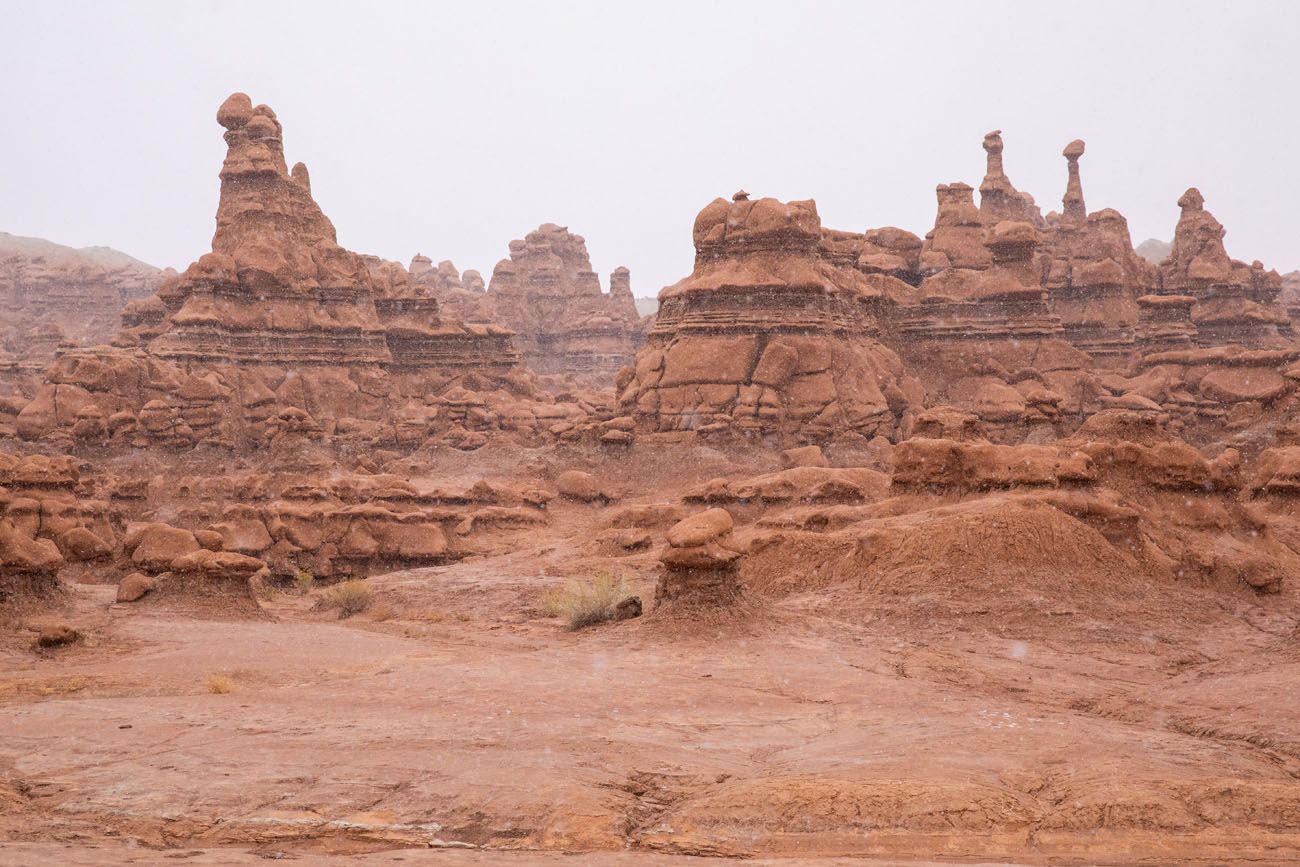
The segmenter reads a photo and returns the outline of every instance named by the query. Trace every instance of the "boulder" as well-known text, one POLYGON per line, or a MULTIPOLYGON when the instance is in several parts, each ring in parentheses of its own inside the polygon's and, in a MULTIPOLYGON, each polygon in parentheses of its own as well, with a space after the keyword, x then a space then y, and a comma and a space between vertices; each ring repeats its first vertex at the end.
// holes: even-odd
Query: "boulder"
POLYGON ((557 490, 562 497, 583 502, 590 502, 609 499, 597 483, 594 476, 588 472, 577 470, 568 470, 560 474, 556 479, 557 490))
POLYGON ((87 528, 78 526, 64 531, 56 540, 59 549, 69 562, 78 562, 104 559, 112 556, 114 548, 87 528))
POLYGON ((156 588, 155 578, 139 572, 134 572, 124 577, 119 583, 116 595, 116 602, 135 602, 156 588))
POLYGON ((134 534, 128 529, 128 546, 131 550, 131 559, 134 564, 149 572, 164 572, 172 568, 173 561, 183 556, 199 550, 200 546, 193 533, 187 530, 155 522, 140 528, 134 534))
POLYGON ((797 467, 828 467, 829 464, 820 446, 810 445, 783 451, 781 455, 781 463, 784 468, 797 467))

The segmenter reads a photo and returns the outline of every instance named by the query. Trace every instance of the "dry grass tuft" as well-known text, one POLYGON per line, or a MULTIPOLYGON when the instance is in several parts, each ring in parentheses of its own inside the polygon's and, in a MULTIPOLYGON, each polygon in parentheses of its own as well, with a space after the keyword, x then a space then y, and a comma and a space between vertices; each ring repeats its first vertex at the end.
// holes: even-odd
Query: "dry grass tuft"
POLYGON ((294 581, 297 592, 301 595, 305 595, 312 590, 314 583, 314 576, 310 571, 302 570, 295 572, 294 581))
POLYGON ((338 610, 340 618, 350 617, 367 610, 372 605, 374 597, 372 588, 363 580, 351 580, 343 582, 332 587, 325 593, 323 600, 326 606, 338 610))
POLYGON ((616 604, 628 596, 629 592, 625 579, 606 573, 599 573, 586 580, 570 579, 563 586, 549 591, 542 599, 543 609, 548 616, 561 617, 572 632, 613 619, 616 604))
POLYGON ((220 674, 211 674, 207 680, 207 686, 210 693, 217 694, 228 694, 234 692, 236 688, 235 682, 231 677, 220 674))

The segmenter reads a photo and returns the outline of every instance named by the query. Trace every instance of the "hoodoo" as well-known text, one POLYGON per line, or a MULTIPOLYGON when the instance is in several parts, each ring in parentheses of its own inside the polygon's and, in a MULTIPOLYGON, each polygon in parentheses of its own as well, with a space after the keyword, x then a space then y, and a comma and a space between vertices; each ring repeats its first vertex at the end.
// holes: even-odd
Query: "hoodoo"
POLYGON ((158 292, 169 313, 168 327, 148 345, 151 353, 160 357, 260 363, 271 361, 338 365, 373 364, 392 360, 374 304, 375 282, 362 257, 338 246, 334 227, 312 198, 306 169, 299 163, 292 178, 285 163, 281 124, 267 105, 253 106, 247 94, 235 93, 224 102, 216 114, 229 148, 220 174, 221 190, 212 249, 158 292))
POLYGON ((901 281, 833 265, 821 250, 822 229, 814 201, 716 199, 702 210, 694 222, 695 269, 686 279, 660 292, 660 310, 646 347, 637 354, 635 365, 619 375, 620 402, 646 429, 655 431, 742 432, 798 439, 853 432, 867 436, 892 434, 909 402, 905 389, 916 384, 903 376, 901 359, 879 341, 879 311, 896 303, 893 293, 912 291, 901 281))
POLYGON ((1036 228, 1043 228, 1044 220, 1032 196, 1016 189, 1004 171, 1003 160, 1003 143, 1000 130, 994 130, 985 136, 983 146, 987 156, 986 174, 979 188, 981 199, 979 211, 982 223, 991 226, 1006 220, 1027 222, 1036 228))
POLYGON ((1166 294, 1190 296, 1195 299, 1192 314, 1199 344, 1209 347, 1231 344, 1279 348, 1292 340, 1290 319, 1276 302, 1282 287, 1281 277, 1277 273, 1230 259, 1223 245, 1225 229, 1204 206, 1204 198, 1197 188, 1189 188, 1177 202, 1181 210, 1170 255, 1159 266, 1161 292, 1166 294))
POLYGON ((1137 299, 1151 292, 1156 283, 1155 269, 1134 252, 1125 218, 1118 212, 1110 208, 1087 214, 1081 180, 1079 161, 1085 150, 1084 141, 1074 140, 1062 152, 1067 161, 1067 183, 1061 215, 1048 215, 1049 232, 1045 248, 1044 285, 1049 293, 1051 308, 1061 319, 1067 341, 1091 355, 1095 362, 1105 365, 1118 365, 1132 360, 1141 309, 1137 299))
POLYGON ((16 431, 30 440, 72 429, 86 412, 107 420, 102 437, 141 444, 185 447, 200 443, 229 446, 275 438, 283 413, 302 414, 315 429, 344 430, 372 437, 394 424, 391 401, 408 396, 434 398, 427 391, 469 371, 490 376, 506 375, 518 362, 510 330, 491 325, 468 326, 440 315, 438 300, 400 265, 354 253, 338 245, 333 225, 312 198, 307 170, 300 162, 289 172, 284 157, 281 125, 272 109, 236 92, 223 103, 216 114, 229 148, 220 173, 221 192, 211 250, 179 275, 164 282, 157 295, 127 304, 114 347, 64 351, 16 422, 16 431))

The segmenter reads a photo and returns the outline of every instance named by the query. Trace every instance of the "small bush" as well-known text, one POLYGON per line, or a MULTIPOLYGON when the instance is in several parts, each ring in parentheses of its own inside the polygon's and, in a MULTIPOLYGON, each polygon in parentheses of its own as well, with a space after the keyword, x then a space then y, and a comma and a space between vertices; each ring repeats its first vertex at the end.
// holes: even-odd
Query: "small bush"
POLYGON ((629 594, 624 578, 604 573, 600 573, 586 580, 569 579, 564 586, 548 592, 542 599, 543 609, 548 615, 563 618, 570 630, 574 631, 613 619, 615 605, 629 594))
POLYGON ((349 617, 367 610, 373 602, 373 589, 363 580, 351 580, 336 585, 330 588, 323 599, 327 606, 338 610, 340 619, 349 617))
POLYGON ((305 595, 312 590, 314 583, 314 575, 309 571, 303 570, 299 570, 295 573, 294 580, 296 589, 300 595, 305 595))
POLYGON ((207 682, 208 691, 215 694, 228 694, 235 691, 235 682, 231 677, 219 674, 213 674, 208 677, 207 682))

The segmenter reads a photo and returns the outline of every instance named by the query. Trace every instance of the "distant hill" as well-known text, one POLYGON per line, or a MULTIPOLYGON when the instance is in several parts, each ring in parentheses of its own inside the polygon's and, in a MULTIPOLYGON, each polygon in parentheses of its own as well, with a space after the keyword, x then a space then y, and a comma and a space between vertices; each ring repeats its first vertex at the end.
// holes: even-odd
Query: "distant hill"
POLYGON ((92 263, 108 270, 114 270, 126 267, 135 267, 152 271, 159 271, 157 267, 110 247, 104 246, 94 246, 75 248, 40 238, 22 236, 0 231, 0 257, 18 256, 43 258, 50 264, 73 264, 92 263))
POLYGON ((642 316, 656 314, 658 310, 658 302, 657 298, 645 298, 639 297, 634 299, 638 313, 642 316))
POLYGON ((78 249, 47 240, 0 232, 0 355, 36 364, 48 363, 59 345, 66 341, 84 345, 108 341, 117 333, 123 307, 132 300, 152 295, 168 273, 127 254, 108 247, 95 246, 78 249))
POLYGON ((1172 243, 1148 238, 1136 247, 1135 250, 1140 256, 1157 265, 1171 254, 1172 248, 1172 243))

